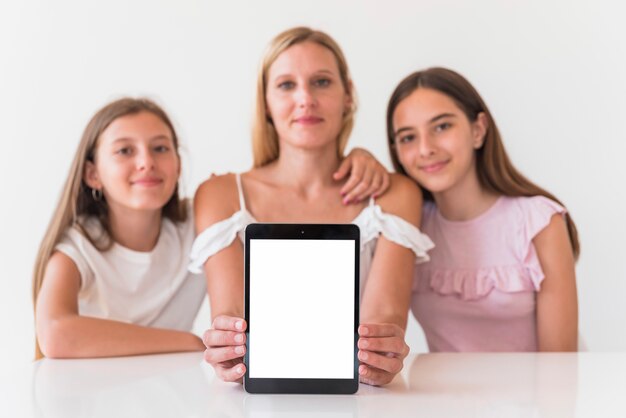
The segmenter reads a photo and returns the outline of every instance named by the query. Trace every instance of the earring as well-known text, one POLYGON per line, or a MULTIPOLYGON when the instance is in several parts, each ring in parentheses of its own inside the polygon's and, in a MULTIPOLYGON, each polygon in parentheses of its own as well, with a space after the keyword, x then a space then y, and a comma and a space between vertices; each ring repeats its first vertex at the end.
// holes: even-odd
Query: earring
POLYGON ((94 201, 98 202, 102 200, 103 194, 102 190, 101 189, 97 189, 93 188, 91 190, 92 197, 94 201))
POLYGON ((350 106, 345 106, 342 113, 342 117, 346 117, 349 113, 353 111, 354 109, 352 105, 348 105, 350 106))

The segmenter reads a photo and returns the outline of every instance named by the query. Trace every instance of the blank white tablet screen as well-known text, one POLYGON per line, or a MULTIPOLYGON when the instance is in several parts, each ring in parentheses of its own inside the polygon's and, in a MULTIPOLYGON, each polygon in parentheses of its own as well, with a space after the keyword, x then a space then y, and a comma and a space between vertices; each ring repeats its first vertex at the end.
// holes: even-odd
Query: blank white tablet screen
POLYGON ((353 379, 354 350, 355 240, 330 240, 250 239, 250 334, 250 360, 249 377, 254 378, 308 378, 353 379))

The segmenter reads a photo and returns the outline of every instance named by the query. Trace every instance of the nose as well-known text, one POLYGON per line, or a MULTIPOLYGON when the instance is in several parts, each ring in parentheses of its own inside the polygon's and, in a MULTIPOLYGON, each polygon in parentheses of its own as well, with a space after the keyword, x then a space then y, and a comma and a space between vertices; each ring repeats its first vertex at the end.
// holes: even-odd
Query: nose
POLYGON ((315 106, 317 103, 317 101, 313 91, 312 91, 311 87, 305 84, 300 86, 295 93, 298 106, 305 108, 315 106))
POLYGON ((148 171, 154 168, 155 162, 154 156, 152 154, 150 149, 146 148, 142 148, 137 154, 136 164, 138 170, 144 170, 148 171))
POLYGON ((435 148, 432 136, 427 133, 423 134, 418 142, 418 150, 420 157, 425 158, 435 155, 435 148))

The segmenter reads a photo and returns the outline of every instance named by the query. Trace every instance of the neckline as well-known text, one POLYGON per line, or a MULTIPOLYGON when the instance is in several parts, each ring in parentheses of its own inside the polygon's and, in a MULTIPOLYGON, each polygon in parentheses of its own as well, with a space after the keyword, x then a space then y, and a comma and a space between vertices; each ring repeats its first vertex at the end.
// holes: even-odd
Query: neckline
POLYGON ((168 219, 164 218, 161 221, 161 227, 159 235, 156 243, 152 250, 148 251, 139 251, 131 249, 122 245, 115 241, 113 243, 111 250, 126 258, 127 259, 140 262, 150 262, 159 249, 163 244, 165 237, 167 226, 165 221, 168 219))
MULTIPOLYGON (((236 173, 235 175, 238 194, 240 209, 235 213, 241 213, 247 216, 251 221, 255 223, 259 223, 255 216, 254 216, 248 211, 243 192, 243 189, 241 177, 242 173, 236 173)), ((379 206, 375 201, 374 197, 370 197, 367 205, 347 224, 354 224, 357 219, 364 213, 365 213, 367 209, 372 208, 379 206)))
POLYGON ((444 224, 455 226, 466 226, 482 222, 489 217, 504 200, 504 196, 502 195, 497 198, 497 199, 492 205, 480 214, 475 217, 474 218, 462 221, 458 221, 446 219, 441 213, 438 207, 435 204, 435 213, 437 220, 444 224))
MULTIPOLYGON (((376 201, 371 201, 371 203, 366 206, 350 221, 345 223, 350 224, 354 224, 366 211, 380 206, 374 202, 376 201)), ((246 207, 243 207, 232 216, 238 214, 236 213, 241 213, 246 216, 254 223, 260 223, 247 209, 246 207)), ((342 222, 337 222, 340 223, 342 222)))
MULTIPOLYGON (((153 249, 149 251, 140 251, 134 250, 120 244, 109 236, 107 239, 110 239, 112 243, 110 247, 106 252, 112 253, 122 257, 128 260, 146 263, 151 262, 153 256, 156 252, 163 244, 165 237, 166 231, 169 227, 168 225, 169 219, 163 217, 161 220, 161 225, 160 232, 155 245, 153 249)), ((82 228, 86 229, 87 234, 97 234, 97 240, 101 240, 103 231, 102 226, 99 220, 92 216, 81 218, 82 228)), ((75 226, 73 227, 81 238, 87 239, 81 229, 75 226)))

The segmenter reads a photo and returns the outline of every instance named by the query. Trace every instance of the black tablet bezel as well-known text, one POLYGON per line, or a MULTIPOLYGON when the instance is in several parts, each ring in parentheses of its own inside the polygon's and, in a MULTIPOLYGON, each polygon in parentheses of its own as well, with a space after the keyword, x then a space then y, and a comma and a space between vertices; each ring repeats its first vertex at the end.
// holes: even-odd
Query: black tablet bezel
POLYGON ((360 233, 358 226, 351 224, 281 224, 255 223, 247 226, 245 233, 245 281, 244 300, 245 319, 247 323, 246 337, 246 352, 244 356, 244 363, 247 367, 244 377, 244 389, 249 393, 282 393, 305 394, 354 394, 358 389, 358 369, 359 363, 357 354, 359 315, 360 233), (353 377, 349 379, 321 379, 265 378, 249 378, 250 350, 250 330, 254 325, 250 318, 250 239, 288 239, 351 240, 355 241, 354 318, 354 352, 353 377))

